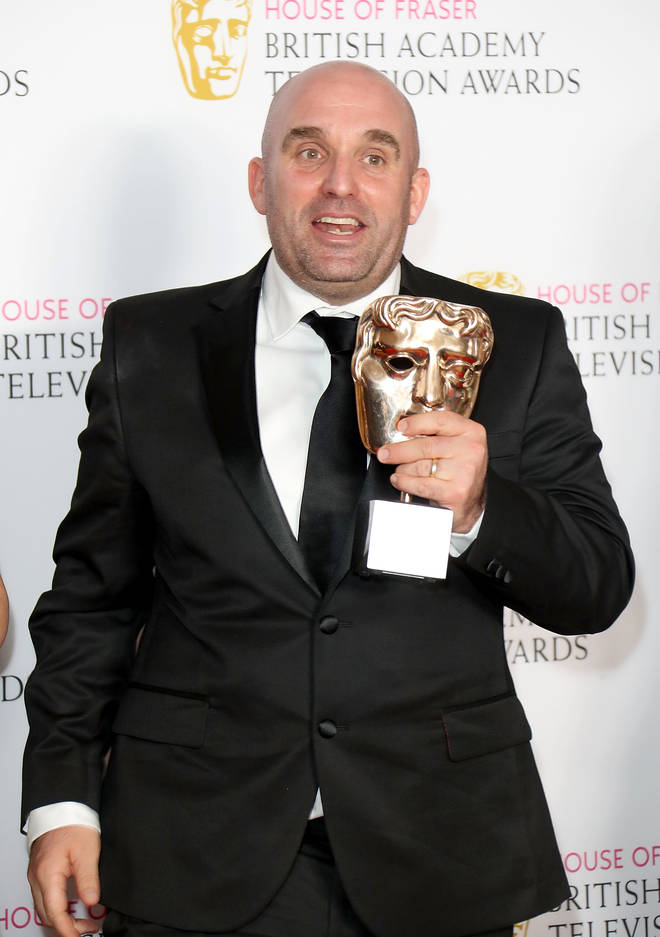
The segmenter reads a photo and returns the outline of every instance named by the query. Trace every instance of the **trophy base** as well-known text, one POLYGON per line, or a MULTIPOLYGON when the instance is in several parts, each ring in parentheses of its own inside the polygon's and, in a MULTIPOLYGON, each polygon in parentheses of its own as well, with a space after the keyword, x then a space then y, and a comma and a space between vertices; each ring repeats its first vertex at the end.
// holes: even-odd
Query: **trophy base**
POLYGON ((382 575, 401 576, 431 581, 446 579, 453 514, 451 510, 432 506, 375 500, 359 504, 353 554, 353 568, 360 575, 382 575))

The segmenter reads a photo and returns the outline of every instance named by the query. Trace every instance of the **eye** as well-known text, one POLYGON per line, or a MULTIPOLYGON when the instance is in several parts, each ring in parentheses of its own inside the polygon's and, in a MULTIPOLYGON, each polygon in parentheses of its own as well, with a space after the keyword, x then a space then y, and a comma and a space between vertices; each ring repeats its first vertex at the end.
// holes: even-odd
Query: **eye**
POLYGON ((306 161, 315 161, 320 159, 321 155, 320 151, 313 147, 306 147, 299 152, 299 156, 306 161))
POLYGON ((462 390, 470 387, 474 377, 474 372, 468 367, 464 365, 457 366, 449 368, 445 372, 448 383, 454 388, 462 390))
POLYGON ((386 363, 387 368, 396 376, 404 376, 417 366, 417 364, 414 359, 407 355, 397 355, 387 358, 386 363))
POLYGON ((213 36, 213 30, 210 26, 202 25, 197 27, 194 31, 193 36, 193 40, 198 43, 205 42, 213 36))
POLYGON ((228 25, 230 36, 233 38, 244 38, 247 34, 247 23, 239 20, 231 20, 228 25))
POLYGON ((370 153, 363 159, 369 166, 378 167, 384 164, 384 159, 380 154, 370 153))

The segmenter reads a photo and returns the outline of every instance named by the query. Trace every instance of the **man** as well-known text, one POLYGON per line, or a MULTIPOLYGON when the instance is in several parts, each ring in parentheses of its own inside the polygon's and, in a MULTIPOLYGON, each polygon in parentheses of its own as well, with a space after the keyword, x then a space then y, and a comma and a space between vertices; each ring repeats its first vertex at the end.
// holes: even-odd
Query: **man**
MULTIPOLYGON (((358 64, 329 63, 297 75, 275 97, 265 126, 262 157, 249 163, 249 190, 256 209, 265 215, 274 251, 246 275, 224 283, 119 301, 107 313, 103 355, 89 386, 90 415, 72 509, 57 535, 55 587, 42 597, 31 622, 38 662, 25 694, 32 728, 26 751, 24 801, 33 839, 29 874, 39 914, 67 937, 93 925, 67 916, 64 883, 72 875, 86 904, 98 901, 96 810, 101 811, 101 878, 110 934, 151 935, 186 931, 286 937, 442 937, 511 931, 512 923, 548 909, 566 896, 566 883, 529 745, 530 731, 513 689, 503 649, 502 604, 562 633, 601 631, 616 618, 630 595, 633 568, 627 538, 603 475, 581 385, 566 345, 560 313, 541 302, 491 294, 417 269, 400 257, 407 226, 418 220, 428 192, 428 173, 419 167, 416 129, 410 105, 381 74, 358 64), (399 292, 485 308, 496 339, 472 420, 449 412, 414 413, 398 425, 408 439, 380 449, 369 465, 361 497, 397 497, 400 491, 452 508, 455 517, 447 581, 435 584, 404 578, 363 578, 350 571, 351 524, 329 580, 319 588, 296 541, 301 500, 318 479, 304 474, 313 413, 331 369, 324 342, 302 318, 312 308, 323 317, 356 314, 377 296, 399 292), (103 758, 112 747, 103 784, 103 758)), ((339 479, 321 489, 330 504, 339 496, 339 479)))

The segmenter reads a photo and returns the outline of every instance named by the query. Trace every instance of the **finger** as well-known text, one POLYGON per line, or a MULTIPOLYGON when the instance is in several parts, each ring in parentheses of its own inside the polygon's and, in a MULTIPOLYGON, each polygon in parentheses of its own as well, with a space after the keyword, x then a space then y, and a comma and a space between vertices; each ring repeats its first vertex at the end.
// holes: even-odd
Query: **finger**
POLYGON ((76 930, 76 935, 93 935, 102 930, 102 920, 90 918, 71 918, 72 921, 76 930))
POLYGON ((451 480, 452 475, 451 470, 453 464, 452 460, 440 457, 435 457, 431 459, 424 459, 407 463, 401 463, 395 467, 394 472, 399 475, 405 475, 421 477, 427 477, 447 482, 451 480))
POLYGON ((92 907, 100 901, 100 883, 98 871, 98 851, 91 853, 85 851, 72 857, 72 874, 75 882, 78 895, 87 907, 92 907))
POLYGON ((428 467, 433 459, 443 459, 450 458, 456 451, 456 440, 452 438, 435 436, 417 436, 409 440, 390 444, 380 448, 377 452, 377 457, 380 462, 386 464, 404 464, 422 461, 427 467, 428 474, 428 467))
POLYGON ((61 937, 78 937, 82 934, 95 934, 99 929, 99 922, 95 921, 90 918, 75 918, 71 917, 68 911, 60 911, 52 917, 51 925, 61 937))
POLYGON ((391 482, 398 490, 445 505, 455 510, 473 502, 483 500, 483 491, 485 480, 485 473, 478 467, 474 465, 458 464, 451 460, 436 459, 430 462, 426 461, 398 466, 390 478, 391 482), (433 475, 430 470, 435 462, 435 470, 433 475))
POLYGON ((69 906, 66 886, 67 876, 53 872, 43 883, 42 891, 43 897, 43 912, 40 916, 44 924, 53 927, 61 937, 78 937, 78 932, 69 913, 69 906))
POLYGON ((452 507, 452 501, 456 500, 452 493, 450 484, 443 480, 436 477, 434 478, 427 475, 416 475, 397 472, 390 477, 391 484, 398 490, 414 496, 422 498, 444 507, 452 507))
POLYGON ((54 928, 61 937, 76 937, 80 934, 87 933, 96 933, 99 929, 99 923, 90 917, 72 917, 72 904, 69 900, 66 886, 67 880, 66 876, 60 878, 53 876, 51 882, 44 888, 43 913, 40 917, 43 923, 54 928))
POLYGON ((396 472, 391 477, 391 484, 398 490, 429 501, 432 505, 449 509, 454 514, 452 528, 455 532, 465 532, 470 531, 484 509, 485 499, 485 483, 479 474, 468 477, 469 473, 464 473, 446 480, 442 478, 396 472))
POLYGON ((449 410, 432 410, 406 416, 398 422, 397 429, 406 436, 431 435, 458 435, 466 431, 472 421, 461 415, 449 410))

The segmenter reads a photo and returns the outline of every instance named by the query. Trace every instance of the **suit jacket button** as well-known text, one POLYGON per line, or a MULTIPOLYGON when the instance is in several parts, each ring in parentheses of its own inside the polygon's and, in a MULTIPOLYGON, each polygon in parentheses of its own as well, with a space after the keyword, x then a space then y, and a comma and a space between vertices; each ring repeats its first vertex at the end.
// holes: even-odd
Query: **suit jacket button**
POLYGON ((318 731, 323 738, 329 739, 334 737, 337 732, 337 726, 332 720, 322 720, 318 726, 318 731))
POLYGON ((338 618, 328 615, 330 616, 325 616, 320 620, 319 627, 322 633, 328 635, 333 634, 337 631, 339 624, 338 618))
POLYGON ((500 582, 507 584, 511 583, 512 577, 510 571, 501 563, 495 559, 491 559, 485 568, 485 571, 493 578, 500 582))
POLYGON ((500 565, 497 560, 492 559, 486 564, 485 571, 492 577, 496 579, 498 570, 500 569, 500 565))

